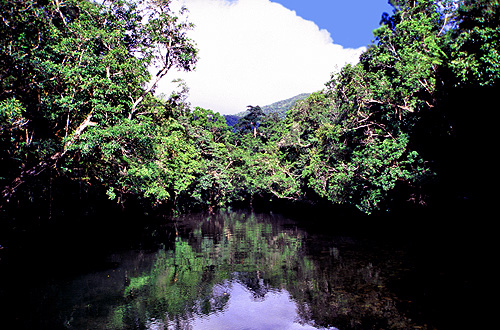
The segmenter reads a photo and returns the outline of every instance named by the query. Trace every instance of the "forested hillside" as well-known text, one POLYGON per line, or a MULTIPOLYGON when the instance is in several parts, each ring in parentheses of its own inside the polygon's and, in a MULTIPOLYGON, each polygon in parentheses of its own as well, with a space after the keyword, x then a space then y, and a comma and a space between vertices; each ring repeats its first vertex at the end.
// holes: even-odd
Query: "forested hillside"
MULTIPOLYGON (((263 106, 261 108, 263 111, 264 115, 271 115, 274 113, 276 113, 280 119, 284 119, 287 113, 293 106, 297 101, 307 98, 310 94, 306 93, 302 93, 291 98, 275 102, 269 105, 263 106)), ((237 117, 243 117, 248 114, 248 110, 236 114, 237 117)))
MULTIPOLYGON (((310 94, 306 93, 302 93, 294 97, 284 100, 283 100, 261 107, 264 115, 269 116, 275 114, 277 115, 278 119, 282 120, 286 117, 286 113, 290 110, 297 101, 307 98, 310 94)), ((224 115, 227 125, 232 127, 237 123, 239 119, 247 115, 249 112, 248 110, 235 114, 237 115, 224 115)))
POLYGON ((462 1, 457 9, 456 1, 392 0, 394 12, 383 17, 380 27, 373 31, 375 40, 356 65, 347 65, 326 83, 326 88, 299 101, 283 116, 278 112, 268 113, 253 105, 232 130, 220 114, 201 108, 188 109, 182 91, 164 99, 153 96, 157 84, 170 70, 193 70, 197 59, 196 45, 185 34, 193 26, 170 9, 170 1, 147 1, 140 7, 129 1, 60 1, 15 0, 0 2, 0 143, 2 212, 25 209, 55 212, 75 203, 81 206, 109 200, 124 207, 136 206, 184 211, 195 208, 212 209, 256 200, 325 203, 354 207, 365 213, 382 212, 411 207, 424 208, 443 204, 479 201, 486 176, 482 162, 489 142, 486 126, 493 111, 500 80, 500 6, 497 1, 462 1), (153 64, 157 69, 152 77, 148 70, 153 64))

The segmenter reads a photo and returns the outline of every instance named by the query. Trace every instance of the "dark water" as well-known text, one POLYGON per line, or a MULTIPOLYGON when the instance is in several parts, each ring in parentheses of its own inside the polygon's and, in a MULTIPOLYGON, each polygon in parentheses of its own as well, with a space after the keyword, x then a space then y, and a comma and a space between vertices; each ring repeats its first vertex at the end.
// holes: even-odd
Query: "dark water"
POLYGON ((2 251, 0 256, 9 261, 0 261, 1 329, 224 329, 239 330, 256 329, 453 329, 466 328, 468 281, 453 274, 462 267, 454 267, 468 250, 449 242, 436 245, 437 240, 421 237, 411 228, 393 228, 396 232, 364 230, 323 225, 336 222, 325 214, 323 222, 315 222, 310 219, 294 220, 275 214, 257 214, 249 212, 223 212, 216 215, 192 215, 170 220, 129 233, 111 228, 98 234, 99 226, 88 231, 59 233, 26 247, 10 258, 2 251), (310 223, 324 223, 314 227, 310 223))

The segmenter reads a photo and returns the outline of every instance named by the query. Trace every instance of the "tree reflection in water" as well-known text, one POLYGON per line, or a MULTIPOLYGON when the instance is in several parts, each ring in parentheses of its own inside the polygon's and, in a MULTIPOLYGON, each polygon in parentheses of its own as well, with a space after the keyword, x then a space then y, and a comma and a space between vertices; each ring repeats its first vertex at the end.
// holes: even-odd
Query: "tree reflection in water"
POLYGON ((402 265, 402 255, 343 237, 329 237, 325 239, 301 229, 290 220, 278 216, 236 212, 225 212, 211 216, 194 215, 178 218, 169 228, 161 228, 175 234, 174 242, 165 242, 164 248, 152 253, 141 252, 114 256, 119 266, 111 272, 93 274, 94 280, 84 276, 72 285, 86 291, 77 302, 71 302, 71 307, 62 312, 66 322, 76 329, 265 329, 426 329, 426 324, 416 324, 399 309, 399 301, 387 285, 396 278, 402 265), (95 277, 106 277, 108 281, 96 282, 95 277))

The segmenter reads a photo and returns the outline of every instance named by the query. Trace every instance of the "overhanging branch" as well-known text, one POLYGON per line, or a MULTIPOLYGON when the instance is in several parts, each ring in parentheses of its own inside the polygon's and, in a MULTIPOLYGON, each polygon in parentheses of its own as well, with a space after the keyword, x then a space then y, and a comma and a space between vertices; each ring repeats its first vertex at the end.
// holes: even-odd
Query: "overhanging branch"
POLYGON ((97 124, 91 121, 92 117, 92 112, 87 115, 87 116, 83 122, 79 125, 70 138, 65 143, 62 151, 57 152, 48 158, 39 162, 39 163, 27 170, 22 171, 19 176, 14 179, 10 185, 6 186, 2 189, 1 196, 7 201, 14 194, 18 187, 22 185, 28 178, 33 177, 38 175, 48 168, 55 165, 59 159, 60 159, 68 152, 68 148, 78 140, 80 136, 87 127, 95 125, 97 124))

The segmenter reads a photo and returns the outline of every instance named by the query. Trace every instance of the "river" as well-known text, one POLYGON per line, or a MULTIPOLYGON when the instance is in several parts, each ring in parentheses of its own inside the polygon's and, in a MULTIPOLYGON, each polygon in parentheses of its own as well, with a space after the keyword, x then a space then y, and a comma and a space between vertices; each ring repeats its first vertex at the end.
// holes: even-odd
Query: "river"
POLYGON ((388 231, 375 225, 366 230, 340 225, 345 220, 326 215, 287 217, 269 212, 260 214, 248 211, 224 211, 216 214, 193 214, 164 220, 124 234, 124 230, 101 230, 97 227, 80 232, 60 231, 30 244, 8 258, 3 250, 0 256, 7 260, 2 265, 0 292, 2 298, 0 316, 3 323, 13 326, 1 329, 79 329, 113 329, 188 330, 217 329, 246 330, 281 329, 457 329, 458 317, 466 309, 456 299, 467 295, 468 283, 461 277, 455 277, 453 266, 465 251, 463 247, 437 243, 437 239, 424 238, 412 228, 401 226, 388 231))

